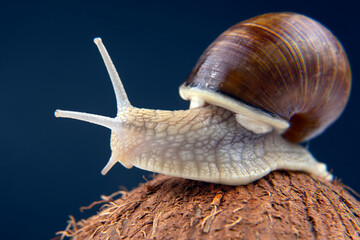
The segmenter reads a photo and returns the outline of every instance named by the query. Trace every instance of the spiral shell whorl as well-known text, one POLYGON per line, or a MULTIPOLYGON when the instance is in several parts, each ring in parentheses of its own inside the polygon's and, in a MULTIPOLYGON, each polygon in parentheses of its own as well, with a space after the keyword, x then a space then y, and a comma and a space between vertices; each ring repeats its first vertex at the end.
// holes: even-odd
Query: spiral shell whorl
POLYGON ((219 36, 206 50, 198 61, 192 72, 182 86, 198 88, 228 96, 271 114, 276 115, 290 122, 290 128, 283 134, 290 141, 297 142, 307 140, 319 134, 339 116, 345 107, 349 95, 351 82, 351 73, 346 54, 341 45, 332 33, 316 21, 302 15, 291 13, 270 13, 253 18, 235 25, 219 36))

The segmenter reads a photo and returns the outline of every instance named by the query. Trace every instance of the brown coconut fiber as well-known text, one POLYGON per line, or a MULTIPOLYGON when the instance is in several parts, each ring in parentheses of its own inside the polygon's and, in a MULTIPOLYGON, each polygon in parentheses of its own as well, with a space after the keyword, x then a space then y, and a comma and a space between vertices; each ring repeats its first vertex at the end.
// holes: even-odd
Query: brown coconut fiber
POLYGON ((337 181, 329 182, 318 177, 299 172, 276 171, 255 182, 242 186, 228 186, 201 182, 160 175, 129 192, 120 191, 98 202, 94 202, 90 207, 99 204, 103 204, 99 212, 90 218, 77 221, 72 217, 66 230, 58 232, 59 239, 70 237, 75 240, 84 239, 189 239, 309 239, 360 239, 360 206, 358 201, 346 191, 346 187, 337 181))

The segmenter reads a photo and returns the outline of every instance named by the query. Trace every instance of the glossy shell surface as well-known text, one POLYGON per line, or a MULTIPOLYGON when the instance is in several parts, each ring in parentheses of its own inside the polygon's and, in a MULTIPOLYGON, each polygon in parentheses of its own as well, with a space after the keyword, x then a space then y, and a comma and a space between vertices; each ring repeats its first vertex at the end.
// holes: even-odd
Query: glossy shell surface
POLYGON ((191 89, 203 91, 207 93, 231 98, 271 115, 289 121, 290 127, 284 132, 284 137, 293 142, 301 142, 309 139, 319 134, 339 116, 343 110, 349 97, 351 82, 351 72, 346 54, 340 43, 333 34, 318 22, 303 15, 292 13, 269 13, 252 18, 235 25, 222 34, 207 48, 198 61, 192 72, 181 87, 179 91, 186 90, 191 93, 191 89))

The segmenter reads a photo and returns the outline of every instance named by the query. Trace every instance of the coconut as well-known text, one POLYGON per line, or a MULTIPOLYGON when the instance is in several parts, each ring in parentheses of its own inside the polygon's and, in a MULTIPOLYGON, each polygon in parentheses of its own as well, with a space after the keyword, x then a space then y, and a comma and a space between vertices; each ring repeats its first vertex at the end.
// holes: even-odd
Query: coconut
POLYGON ((300 172, 275 171, 255 182, 240 186, 229 186, 202 182, 160 175, 129 192, 119 191, 108 197, 103 197, 102 201, 94 202, 90 207, 100 203, 102 206, 97 214, 88 218, 77 221, 72 217, 66 230, 58 232, 59 238, 70 237, 75 240, 84 239, 232 239, 360 239, 360 206, 358 201, 346 190, 350 189, 338 181, 329 182, 319 177, 300 172))

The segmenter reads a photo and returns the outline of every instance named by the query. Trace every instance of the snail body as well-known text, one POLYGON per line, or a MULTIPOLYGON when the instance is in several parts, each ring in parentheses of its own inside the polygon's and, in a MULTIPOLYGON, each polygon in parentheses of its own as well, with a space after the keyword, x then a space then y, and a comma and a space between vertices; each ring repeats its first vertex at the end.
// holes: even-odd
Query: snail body
POLYGON ((190 110, 168 111, 137 108, 131 105, 115 68, 100 38, 94 40, 100 51, 112 81, 117 101, 118 116, 112 118, 85 113, 57 110, 54 116, 81 120, 104 126, 112 130, 111 139, 112 156, 101 174, 106 174, 117 161, 129 168, 134 166, 151 171, 184 178, 231 185, 246 184, 256 180, 277 169, 298 170, 321 176, 330 180, 332 176, 326 169, 326 165, 315 160, 311 153, 296 143, 317 135, 339 116, 345 106, 350 90, 350 70, 346 56, 340 45, 329 31, 313 20, 298 14, 288 13, 274 13, 260 16, 238 24, 226 31, 206 50, 185 82, 180 88, 180 95, 185 99, 191 100, 190 110), (287 33, 287 37, 281 38, 277 42, 267 37, 262 41, 258 39, 263 33, 255 35, 265 29, 266 33, 275 36, 287 33), (289 38, 295 38, 297 33, 304 38, 291 44, 289 38), (308 102, 298 99, 305 96, 314 97, 308 102), (316 45, 317 41, 324 43, 322 48, 316 45), (316 37, 308 39, 311 31, 316 37), (255 54, 249 53, 251 48, 255 48, 255 54), (310 103, 315 99, 323 102, 310 103), (316 91, 326 90, 322 95, 316 91), (287 32, 295 32, 294 37, 287 32), (232 96, 238 93, 245 96, 232 96), (286 103, 295 105, 285 107, 286 103), (304 117, 308 112, 313 115, 304 117), (249 25, 253 29, 244 29, 249 25), (260 99, 262 93, 266 98, 260 99), (253 103, 248 99, 254 97, 253 103), (329 104, 334 106, 332 112, 329 104), (247 39, 246 32, 251 36, 247 39), (327 115, 326 120, 321 114, 327 115), (271 60, 275 63, 265 63, 271 60), (330 57, 337 59, 326 60, 330 57), (314 29, 314 25, 321 30, 314 29), (264 46, 257 46, 261 42, 264 46), (272 52, 278 50, 277 55, 272 52), (244 84, 249 84, 247 89, 244 84), (303 82, 297 79, 302 78, 303 82))

